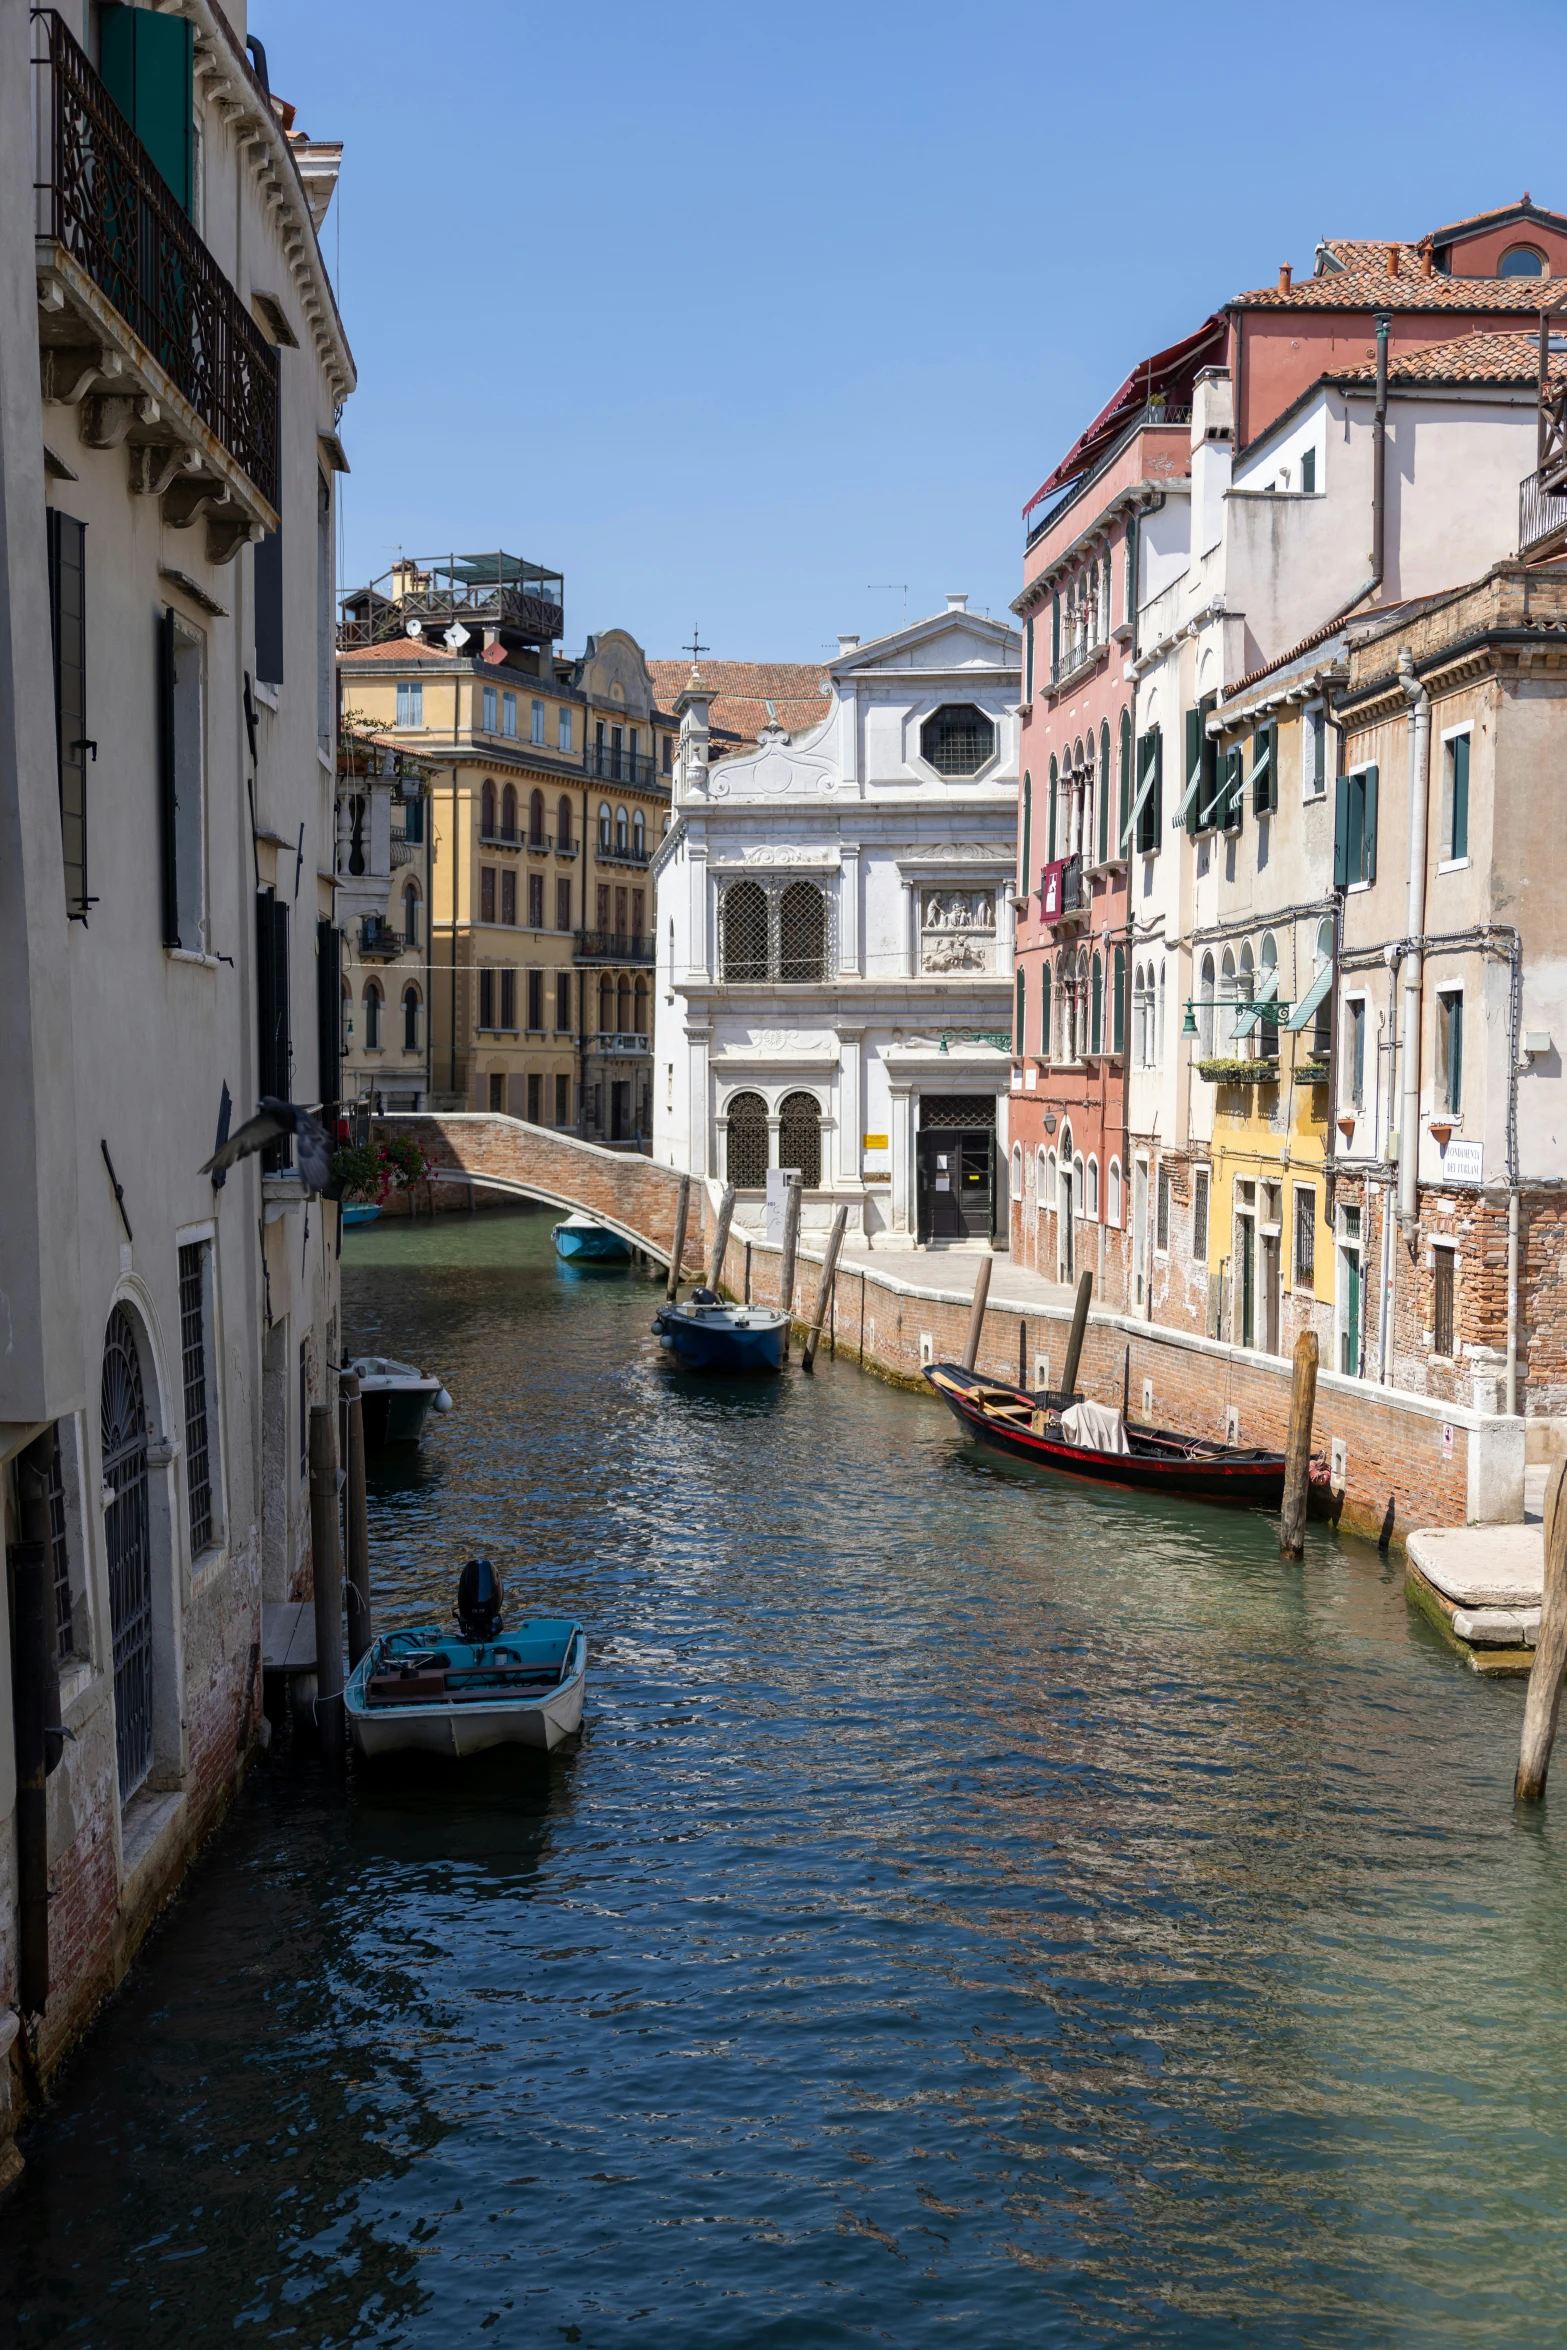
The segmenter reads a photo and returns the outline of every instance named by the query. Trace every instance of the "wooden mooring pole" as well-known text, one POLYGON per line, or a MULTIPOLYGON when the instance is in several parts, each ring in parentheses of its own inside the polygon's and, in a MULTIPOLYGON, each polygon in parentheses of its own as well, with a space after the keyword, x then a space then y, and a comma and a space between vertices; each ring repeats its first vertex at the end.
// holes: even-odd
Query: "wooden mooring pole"
POLYGON ((963 1368, 972 1369, 976 1362, 981 1336, 993 1264, 993 1257, 987 1251, 978 1265, 968 1328, 962 1360, 963 1368))
POLYGON ((729 1184, 722 1194, 716 1221, 707 1285, 714 1295, 718 1295, 735 1203, 735 1187, 729 1184))
POLYGON ((1547 1479, 1544 1519, 1544 1571, 1541 1616, 1528 1686, 1514 1801, 1537 1802, 1543 1798, 1556 1728, 1567 1656, 1567 1461, 1557 1461, 1547 1479))
POLYGON ((346 1578, 348 1658, 350 1674, 368 1650, 373 1639, 370 1576, 366 1473, 362 1401, 358 1376, 351 1372, 342 1375, 342 1393, 346 1409, 345 1455, 347 1474, 345 1519, 347 1548, 346 1578))
POLYGON ((676 1301, 681 1280, 691 1194, 691 1176, 687 1174, 682 1176, 680 1181, 673 1239, 666 1286, 666 1301, 672 1303, 676 1301))
POLYGON ((1320 1346, 1315 1330, 1301 1332, 1294 1349, 1290 1416, 1286 1447, 1284 1492, 1279 1535, 1280 1556, 1298 1559, 1303 1557, 1308 1500, 1311 1440, 1320 1346))
POLYGON ((789 1318, 784 1333, 784 1360, 788 1359, 791 1341, 796 1262, 803 1190, 803 1176, 797 1171, 787 1170, 780 1272, 780 1306, 789 1318))
POLYGON ((1093 1272, 1086 1268, 1080 1277, 1063 1370, 1061 1393, 1069 1400, 1074 1393, 1084 1340, 1093 1286, 1093 1272))
POLYGON ((826 1248, 810 1327, 802 1355, 802 1369, 808 1373, 813 1372, 814 1360, 832 1296, 837 1264, 846 1225, 848 1210, 847 1203, 840 1203, 835 1212, 826 1248))
POLYGON ((334 1409, 329 1405, 314 1405, 310 1408, 308 1450, 316 1651, 316 1725, 322 1754, 333 1761, 341 1758, 345 1748, 344 1671, 342 1620, 342 1585, 334 1409))

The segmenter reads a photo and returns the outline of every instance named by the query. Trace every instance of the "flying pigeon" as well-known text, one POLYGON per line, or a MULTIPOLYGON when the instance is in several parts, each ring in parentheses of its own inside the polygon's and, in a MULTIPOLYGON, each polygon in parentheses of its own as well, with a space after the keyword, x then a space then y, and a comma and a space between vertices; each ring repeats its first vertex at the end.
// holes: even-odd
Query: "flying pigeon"
POLYGON ((332 1143, 312 1108, 271 1097, 262 1097, 258 1112, 231 1134, 199 1172, 205 1174, 225 1170, 243 1157, 263 1149, 286 1135, 293 1135, 301 1182, 307 1195, 325 1192, 332 1180, 332 1143))

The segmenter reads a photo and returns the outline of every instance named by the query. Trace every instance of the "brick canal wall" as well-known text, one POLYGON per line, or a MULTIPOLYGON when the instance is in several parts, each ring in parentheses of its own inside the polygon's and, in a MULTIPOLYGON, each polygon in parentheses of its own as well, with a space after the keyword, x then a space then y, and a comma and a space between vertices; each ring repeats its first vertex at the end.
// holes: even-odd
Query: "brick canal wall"
MULTIPOLYGON (((1313 1447, 1334 1466, 1335 1515, 1344 1528, 1400 1545, 1411 1529, 1521 1516, 1525 1425, 1439 1395, 1413 1395, 1323 1369, 1319 1371, 1313 1447)), ((1132 1416, 1238 1445, 1282 1449, 1288 1428, 1291 1362, 1122 1312, 1096 1310, 1090 1315, 1078 1385, 1093 1398, 1119 1404, 1125 1386, 1132 1416)), ((675 1171, 499 1115, 465 1114, 389 1117, 386 1129, 415 1135, 440 1166, 525 1196, 594 1215, 652 1254, 668 1259, 680 1179, 675 1171)), ((905 1282, 860 1259, 840 1271, 833 1308, 833 1343, 879 1375, 920 1387, 923 1363, 961 1357, 969 1319, 968 1294, 941 1286, 939 1258, 932 1258, 930 1283, 905 1282)), ((1060 1379, 1071 1312, 1009 1305, 1000 1294, 987 1312, 977 1368, 1000 1379, 1039 1386, 1060 1379)), ((685 1262, 687 1278, 701 1271, 719 1197, 718 1185, 693 1180, 685 1262)), ((778 1304, 779 1250, 752 1237, 749 1293, 759 1303, 778 1304)), ((822 1251, 814 1244, 800 1249, 792 1305, 797 1319, 811 1310, 822 1251)), ((723 1286, 736 1297, 745 1293, 748 1242, 739 1232, 727 1244, 723 1286)))

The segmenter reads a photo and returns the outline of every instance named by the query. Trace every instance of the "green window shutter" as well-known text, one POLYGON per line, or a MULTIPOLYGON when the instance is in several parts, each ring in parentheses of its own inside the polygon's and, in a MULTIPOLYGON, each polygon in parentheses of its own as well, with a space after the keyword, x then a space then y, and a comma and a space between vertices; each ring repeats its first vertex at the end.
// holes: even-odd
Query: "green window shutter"
POLYGON ((1124 1051, 1124 1017, 1126 964, 1124 947, 1117 945, 1113 955, 1112 1016, 1112 1051, 1118 1055, 1124 1051))
POLYGON ((1103 970, 1101 957, 1096 950, 1092 962, 1091 987, 1091 1049, 1097 1055, 1103 1050, 1103 970))
POLYGON ((1195 834, 1198 828, 1200 802, 1202 795, 1202 761, 1203 755, 1202 714, 1200 709, 1191 709, 1185 715, 1185 759, 1183 771, 1183 804, 1186 810, 1185 828, 1189 834, 1195 834))
POLYGON ((1051 1047, 1051 977, 1049 963, 1042 964, 1041 977, 1040 1057, 1048 1059, 1051 1047))
POLYGON ((1059 592, 1053 592, 1051 602, 1051 684, 1055 684, 1060 677, 1061 612, 1059 592))
POLYGON ((1451 821, 1448 855, 1454 860, 1464 858, 1468 853, 1468 806, 1469 798, 1470 736, 1464 735, 1453 738, 1450 747, 1452 770, 1452 790, 1451 821))
POLYGON ((189 215, 193 204, 194 142, 193 25, 189 18, 116 4, 103 7, 100 13, 100 73, 105 84, 181 208, 189 215))
POLYGON ((1201 736, 1203 774, 1199 791, 1197 829, 1207 829, 1213 824, 1220 781, 1220 753, 1218 744, 1207 734, 1207 723, 1217 703, 1217 695, 1212 693, 1203 697, 1199 705, 1199 724, 1201 736))
POLYGON ((1056 757, 1052 755, 1049 772, 1048 836, 1047 859, 1052 862, 1056 860, 1057 824, 1058 770, 1056 757))
POLYGON ((1019 970, 1016 976, 1015 1053, 1020 1056, 1026 1051, 1026 976, 1024 970, 1019 970))
POLYGON ((85 669, 85 524, 53 508, 46 510, 47 547, 59 791, 66 905, 70 918, 84 918, 91 902, 87 893, 87 822, 86 767, 90 746, 86 739, 85 669))
POLYGON ((1024 697, 1025 703, 1032 703, 1034 686, 1034 647, 1035 625, 1034 618, 1030 614, 1025 623, 1025 674, 1024 697))
MULTIPOLYGON (((166 608, 157 619, 157 655, 158 781, 162 941, 165 947, 177 948, 182 944, 179 929, 177 863, 175 724, 175 622, 172 608, 166 608)), ((263 1089, 286 1092, 286 1087, 263 1089)))
POLYGON ((1154 762, 1154 785, 1151 800, 1151 846, 1158 847, 1163 821, 1162 780, 1163 750, 1163 726, 1155 733, 1154 762))
POLYGON ((1346 887, 1349 879, 1348 846, 1350 782, 1347 775, 1341 773, 1336 779, 1333 881, 1336 889, 1346 887))
POLYGON ((1020 889, 1025 895, 1028 891, 1031 866, 1031 776, 1026 770, 1023 781, 1021 831, 1020 889))
POLYGON ((1448 1091, 1446 1106, 1455 1113, 1460 1113, 1462 1106, 1463 1048, 1463 997, 1456 994, 1448 998, 1449 1013, 1448 1091))
POLYGON ((1374 765, 1367 768, 1364 773, 1363 850, 1360 877, 1368 883, 1375 883, 1377 862, 1378 768, 1374 765))

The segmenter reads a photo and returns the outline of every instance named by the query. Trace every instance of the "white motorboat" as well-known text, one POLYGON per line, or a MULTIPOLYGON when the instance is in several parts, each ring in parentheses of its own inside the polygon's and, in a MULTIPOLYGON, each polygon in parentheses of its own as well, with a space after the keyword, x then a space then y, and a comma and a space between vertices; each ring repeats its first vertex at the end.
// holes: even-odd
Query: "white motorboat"
POLYGON ((442 1414, 453 1410, 453 1400, 440 1379, 423 1373, 419 1368, 376 1354, 353 1359, 346 1367, 359 1378, 365 1443, 373 1449, 419 1441, 430 1408, 442 1414))
POLYGON ((504 1632, 501 1617, 502 1586, 488 1560, 472 1560, 465 1566, 459 1588, 457 1638, 445 1636, 433 1625, 388 1632, 373 1642, 347 1683, 344 1709, 357 1750, 369 1758, 414 1751, 464 1758, 504 1744, 549 1752, 580 1728, 585 1698, 588 1638, 580 1623, 566 1617, 531 1617, 504 1632))

